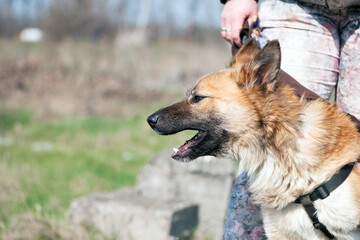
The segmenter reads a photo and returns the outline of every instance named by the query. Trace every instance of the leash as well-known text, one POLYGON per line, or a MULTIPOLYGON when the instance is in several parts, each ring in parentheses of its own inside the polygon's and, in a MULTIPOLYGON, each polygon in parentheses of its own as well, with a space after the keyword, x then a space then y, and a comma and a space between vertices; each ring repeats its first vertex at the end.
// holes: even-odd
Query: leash
POLYGON ((314 228, 319 230, 323 232, 329 239, 334 239, 335 237, 326 227, 325 225, 320 222, 317 216, 316 211, 314 204, 315 201, 321 199, 321 200, 327 198, 330 194, 333 191, 343 183, 347 178, 350 174, 354 167, 355 163, 360 163, 360 156, 356 162, 349 163, 340 169, 340 171, 334 175, 331 179, 318 187, 313 191, 308 194, 299 197, 293 202, 297 204, 302 204, 307 214, 312 221, 314 228))

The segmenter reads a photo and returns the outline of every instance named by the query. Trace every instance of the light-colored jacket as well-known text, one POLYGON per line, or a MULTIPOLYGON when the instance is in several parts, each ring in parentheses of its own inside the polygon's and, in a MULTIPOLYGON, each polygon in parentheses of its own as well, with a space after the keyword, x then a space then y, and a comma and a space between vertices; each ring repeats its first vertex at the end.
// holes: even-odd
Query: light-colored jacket
POLYGON ((313 4, 320 5, 326 7, 327 7, 331 10, 338 10, 349 7, 354 6, 360 6, 360 0, 297 0, 300 2, 313 4))

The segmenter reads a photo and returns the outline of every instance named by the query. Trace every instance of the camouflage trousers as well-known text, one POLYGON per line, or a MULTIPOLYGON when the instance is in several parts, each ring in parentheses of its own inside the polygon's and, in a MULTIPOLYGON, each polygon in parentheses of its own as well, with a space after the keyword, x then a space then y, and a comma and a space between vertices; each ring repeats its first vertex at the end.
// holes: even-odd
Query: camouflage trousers
POLYGON ((265 35, 271 40, 278 39, 282 50, 282 69, 293 77, 304 86, 328 100, 335 87, 337 88, 336 101, 340 109, 353 115, 359 119, 360 115, 360 13, 360 7, 347 8, 342 10, 332 11, 320 6, 300 4, 295 1, 265 0, 259 0, 259 11, 260 25, 265 35))

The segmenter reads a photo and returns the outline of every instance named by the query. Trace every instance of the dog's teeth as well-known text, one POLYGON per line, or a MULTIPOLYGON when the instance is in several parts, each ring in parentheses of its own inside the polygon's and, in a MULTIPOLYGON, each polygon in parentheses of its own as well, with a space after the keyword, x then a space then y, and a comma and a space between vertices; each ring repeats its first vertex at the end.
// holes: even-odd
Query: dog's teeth
POLYGON ((177 148, 173 148, 174 153, 178 152, 179 149, 177 148))

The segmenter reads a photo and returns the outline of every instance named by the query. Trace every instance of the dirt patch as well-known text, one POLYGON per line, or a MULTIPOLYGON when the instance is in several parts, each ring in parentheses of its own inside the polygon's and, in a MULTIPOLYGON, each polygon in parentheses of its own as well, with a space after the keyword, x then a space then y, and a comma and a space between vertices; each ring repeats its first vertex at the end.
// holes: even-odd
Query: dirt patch
POLYGON ((26 213, 13 217, 9 229, 4 231, 0 237, 7 240, 32 239, 47 239, 51 240, 60 239, 64 240, 87 239, 92 239, 95 235, 101 239, 105 239, 98 234, 100 233, 91 233, 91 231, 86 231, 79 228, 75 229, 68 225, 49 220, 50 219, 45 220, 30 213, 26 213))
MULTIPOLYGON (((122 106, 131 102, 142 102, 146 105, 152 102, 168 102, 183 96, 187 89, 193 85, 201 75, 224 68, 230 57, 229 48, 225 44, 202 46, 181 42, 169 43, 158 43, 148 46, 133 48, 116 48, 113 44, 105 43, 89 43, 68 41, 56 44, 48 43, 42 43, 35 47, 28 44, 21 43, 9 44, 14 50, 0 54, 0 107, 8 109, 16 109, 23 108, 35 111, 37 115, 44 116, 53 114, 68 115, 85 115, 118 116, 123 114, 122 106)), ((0 41, 0 49, 5 48, 7 41, 0 41)))

